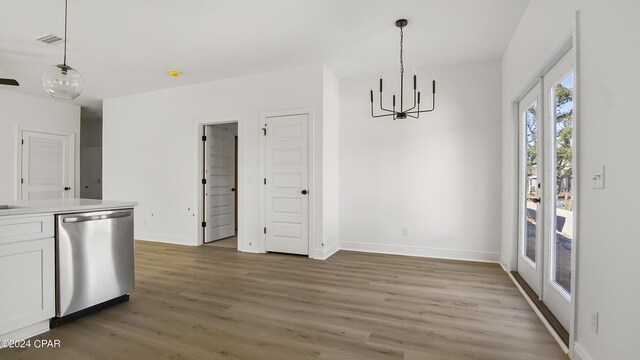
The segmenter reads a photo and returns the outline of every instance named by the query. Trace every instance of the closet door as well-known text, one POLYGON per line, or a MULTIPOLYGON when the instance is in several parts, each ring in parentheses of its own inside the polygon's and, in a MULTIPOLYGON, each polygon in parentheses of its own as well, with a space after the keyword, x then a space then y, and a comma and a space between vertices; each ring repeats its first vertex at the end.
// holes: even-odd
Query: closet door
POLYGON ((21 200, 33 200, 54 199, 73 198, 75 163, 74 143, 72 135, 44 132, 22 130, 22 155, 21 166, 22 170, 21 191, 21 200))
POLYGON ((308 255, 309 251, 309 230, 308 145, 308 114, 272 117, 266 119, 265 163, 266 167, 266 216, 266 251, 308 255))

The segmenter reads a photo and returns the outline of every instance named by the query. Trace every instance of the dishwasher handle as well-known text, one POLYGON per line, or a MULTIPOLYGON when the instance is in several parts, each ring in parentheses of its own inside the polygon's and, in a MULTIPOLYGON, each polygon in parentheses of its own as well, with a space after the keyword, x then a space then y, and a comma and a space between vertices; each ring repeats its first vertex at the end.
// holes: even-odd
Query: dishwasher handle
POLYGON ((63 218, 63 223, 78 223, 91 221, 111 219, 122 218, 126 217, 131 216, 131 210, 125 211, 116 211, 107 213, 92 215, 84 215, 67 217, 63 218))

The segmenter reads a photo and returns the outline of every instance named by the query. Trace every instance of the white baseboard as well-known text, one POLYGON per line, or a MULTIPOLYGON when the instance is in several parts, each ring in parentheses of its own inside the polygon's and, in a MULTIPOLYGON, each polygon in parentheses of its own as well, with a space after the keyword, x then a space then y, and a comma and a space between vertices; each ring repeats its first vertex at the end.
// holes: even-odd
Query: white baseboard
POLYGON ((142 240, 146 241, 164 243, 180 245, 193 246, 199 246, 200 244, 196 242, 188 236, 176 236, 163 234, 145 233, 136 233, 134 237, 137 240, 142 240))
POLYGON ((43 333, 50 330, 49 323, 49 319, 44 321, 40 322, 2 335, 0 335, 0 349, 2 349, 2 340, 24 340, 43 333))
POLYGON ((594 360, 578 342, 574 342, 574 346, 573 348, 574 352, 572 360, 594 360))
POLYGON ((334 243, 333 245, 325 247, 319 250, 314 251, 312 258, 318 260, 325 260, 327 259, 340 250, 340 247, 338 243, 334 243))
POLYGON ((501 261, 500 260, 499 264, 505 272, 509 273, 509 272, 505 264, 501 261))
POLYGON ((499 255, 497 252, 471 251, 451 249, 444 249, 424 247, 408 246, 357 242, 340 242, 340 250, 367 252, 400 255, 458 260, 497 263, 499 259, 499 255))

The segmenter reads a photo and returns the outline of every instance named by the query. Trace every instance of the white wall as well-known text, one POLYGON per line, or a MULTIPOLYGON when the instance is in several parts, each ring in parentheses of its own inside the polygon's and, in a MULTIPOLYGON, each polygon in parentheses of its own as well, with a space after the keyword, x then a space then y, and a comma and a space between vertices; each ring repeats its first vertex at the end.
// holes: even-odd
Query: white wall
POLYGON ((529 77, 557 38, 579 10, 578 49, 579 72, 578 77, 578 186, 577 285, 576 344, 595 360, 625 360, 638 359, 637 341, 640 337, 640 308, 637 303, 640 293, 638 283, 640 243, 634 227, 640 213, 636 204, 636 192, 640 171, 640 163, 637 159, 640 124, 635 107, 640 70, 640 51, 636 39, 640 31, 637 15, 640 11, 640 2, 632 0, 605 1, 595 0, 570 1, 532 0, 503 58, 503 184, 503 211, 502 248, 504 260, 509 266, 512 262, 511 255, 515 237, 516 191, 516 120, 513 114, 512 105, 529 77), (605 165, 605 190, 591 189, 590 172, 597 165, 605 165), (593 310, 600 313, 600 326, 598 335, 591 331, 590 315, 593 310))
POLYGON ((239 246, 244 251, 259 251, 259 240, 262 234, 260 222, 260 188, 262 184, 260 171, 259 146, 262 134, 260 120, 261 112, 290 109, 309 108, 313 110, 314 151, 313 156, 313 191, 309 196, 314 196, 313 243, 310 249, 311 257, 320 258, 325 256, 322 244, 323 235, 322 216, 322 191, 323 73, 323 67, 318 65, 157 91, 104 101, 103 147, 104 151, 103 179, 103 194, 105 199, 119 199, 137 201, 139 206, 136 212, 136 238, 192 245, 199 245, 198 233, 199 173, 198 154, 200 149, 198 124, 222 117, 239 120, 239 150, 244 171, 239 182, 239 195, 242 208, 240 224, 245 242, 239 246))
POLYGON ((18 180, 19 168, 18 164, 19 148, 18 127, 22 126, 45 130, 54 130, 72 132, 76 133, 76 190, 76 196, 79 196, 78 188, 79 182, 79 165, 80 106, 29 96, 0 89, 0 170, 0 204, 17 200, 18 180))
MULTIPOLYGON (((419 86, 423 91, 423 109, 431 104, 431 74, 436 72, 438 84, 436 112, 423 114, 420 118, 394 121, 389 118, 371 118, 369 90, 374 89, 377 107, 378 80, 374 78, 343 79, 340 84, 340 242, 343 249, 384 252, 411 255, 497 261, 500 245, 500 119, 501 83, 500 62, 492 61, 418 70, 419 86), (409 236, 403 237, 402 228, 407 228, 409 236)), ((386 105, 390 104, 392 90, 398 94, 398 72, 384 73, 385 83, 386 105)), ((407 89, 410 89, 411 79, 407 74, 407 89)))
POLYGON ((330 70, 325 67, 323 69, 323 131, 322 135, 323 145, 323 219, 323 246, 327 255, 339 250, 339 138, 339 80, 330 70))

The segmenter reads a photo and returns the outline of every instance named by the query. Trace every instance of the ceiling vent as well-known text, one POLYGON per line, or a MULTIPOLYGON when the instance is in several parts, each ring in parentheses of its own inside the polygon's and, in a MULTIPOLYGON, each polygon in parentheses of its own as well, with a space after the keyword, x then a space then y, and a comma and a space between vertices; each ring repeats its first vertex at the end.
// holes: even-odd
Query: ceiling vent
POLYGON ((46 34, 48 35, 44 35, 36 39, 36 40, 46 44, 52 45, 62 41, 63 39, 55 35, 51 34, 46 34))

